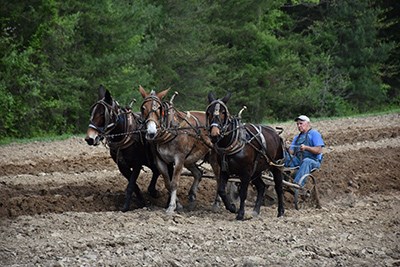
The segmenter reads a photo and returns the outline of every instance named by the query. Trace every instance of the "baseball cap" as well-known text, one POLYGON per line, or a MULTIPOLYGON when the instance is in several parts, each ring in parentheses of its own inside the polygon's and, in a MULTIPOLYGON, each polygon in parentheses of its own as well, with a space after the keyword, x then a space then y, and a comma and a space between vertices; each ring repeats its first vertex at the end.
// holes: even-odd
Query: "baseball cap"
POLYGON ((303 115, 301 115, 297 117, 294 121, 298 121, 299 120, 303 121, 310 122, 310 120, 307 116, 303 115))

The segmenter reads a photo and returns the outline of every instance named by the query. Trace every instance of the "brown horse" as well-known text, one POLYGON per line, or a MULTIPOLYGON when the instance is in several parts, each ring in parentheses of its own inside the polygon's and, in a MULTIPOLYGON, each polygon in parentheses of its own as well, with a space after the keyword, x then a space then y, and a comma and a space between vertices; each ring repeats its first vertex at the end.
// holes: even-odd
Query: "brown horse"
POLYGON ((134 191, 137 198, 137 205, 142 208, 145 204, 141 191, 136 182, 142 168, 142 166, 148 166, 152 171, 152 178, 147 190, 152 197, 157 197, 156 183, 159 175, 160 174, 154 162, 150 146, 141 133, 141 118, 140 113, 133 113, 128 109, 121 108, 115 100, 111 96, 110 92, 100 85, 98 101, 92 106, 90 122, 85 140, 90 145, 97 146, 105 136, 106 143, 110 149, 110 153, 112 158, 117 165, 120 171, 129 182, 126 191, 126 200, 122 211, 129 210, 132 194, 134 191))
POLYGON ((284 154, 282 140, 273 128, 266 126, 250 124, 242 124, 240 120, 240 115, 237 117, 231 116, 226 105, 230 97, 229 93, 222 99, 216 99, 212 93, 208 94, 209 105, 206 110, 207 121, 209 128, 209 132, 210 136, 218 155, 218 162, 221 167, 218 189, 218 193, 228 210, 232 212, 236 212, 236 206, 231 203, 226 194, 226 185, 230 175, 235 175, 239 176, 241 182, 240 189, 240 207, 236 217, 239 221, 244 219, 244 210, 248 187, 251 181, 257 189, 257 197, 253 213, 255 216, 259 214, 265 191, 265 185, 261 178, 262 172, 268 169, 273 173, 276 193, 278 198, 278 218, 284 214, 282 180, 282 171, 284 154))
MULTIPOLYGON (((184 113, 178 111, 169 103, 161 100, 167 94, 168 89, 158 93, 153 92, 147 93, 140 85, 139 90, 144 100, 141 107, 142 116, 145 121, 146 129, 146 139, 152 142, 155 146, 156 162, 159 169, 164 178, 165 184, 170 193, 170 199, 167 213, 172 213, 176 210, 178 202, 177 195, 177 191, 182 170, 185 167, 190 170, 194 177, 194 181, 189 192, 190 207, 194 205, 197 189, 202 176, 202 172, 196 164, 199 160, 203 160, 209 156, 212 157, 211 149, 212 145, 208 136, 205 126, 205 113, 196 111, 184 113), (172 177, 167 170, 167 164, 173 164, 174 166, 172 177)), ((209 160, 215 175, 218 175, 219 170, 215 160, 209 160)))

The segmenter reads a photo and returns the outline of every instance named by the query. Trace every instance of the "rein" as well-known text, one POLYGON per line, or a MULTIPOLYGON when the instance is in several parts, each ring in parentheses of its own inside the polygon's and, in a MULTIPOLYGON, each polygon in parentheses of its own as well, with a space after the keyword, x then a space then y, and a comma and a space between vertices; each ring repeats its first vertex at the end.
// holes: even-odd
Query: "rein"
POLYGON ((208 120, 206 120, 206 124, 207 128, 210 127, 215 127, 225 130, 222 132, 226 132, 229 125, 229 118, 231 118, 231 116, 225 103, 222 101, 218 99, 212 102, 207 106, 206 111, 213 105, 215 104, 215 106, 213 114, 213 118, 218 118, 218 122, 214 122, 210 125, 208 120), (220 107, 221 105, 224 107, 227 114, 226 115, 224 122, 221 122, 219 115, 220 111, 220 107), (221 128, 220 124, 224 126, 221 128))
POLYGON ((172 99, 170 102, 162 101, 157 97, 153 95, 150 95, 144 99, 142 106, 149 101, 153 101, 151 111, 147 115, 145 119, 145 123, 151 120, 155 122, 159 127, 160 131, 157 137, 153 141, 159 144, 164 144, 169 142, 176 138, 182 131, 186 134, 193 137, 200 139, 207 147, 211 148, 213 147, 211 143, 204 140, 201 133, 201 129, 207 129, 207 126, 202 126, 198 118, 190 113, 189 111, 184 115, 175 108, 172 103, 172 99), (154 119, 150 119, 149 115, 158 111, 159 109, 160 115, 158 121, 158 125, 154 119), (193 118, 195 122, 194 126, 188 119, 193 118), (183 127, 184 123, 188 124, 188 127, 183 127), (194 131, 195 133, 191 132, 194 131))
MULTIPOLYGON (((231 135, 230 139, 227 145, 223 147, 219 147, 218 142, 214 144, 216 148, 223 156, 223 160, 227 156, 232 155, 239 152, 244 149, 245 145, 249 144, 256 151, 267 160, 268 164, 279 167, 283 167, 283 160, 274 161, 271 157, 267 152, 267 146, 265 138, 262 132, 262 126, 257 127, 256 125, 252 124, 247 124, 250 126, 257 132, 253 133, 246 125, 241 123, 240 116, 238 117, 231 116, 225 103, 218 99, 209 104, 206 110, 208 110, 211 106, 215 104, 215 108, 213 114, 213 118, 218 118, 219 123, 215 122, 209 124, 208 119, 207 122, 210 128, 214 126, 220 128, 220 133, 221 139, 226 138, 231 135), (223 124, 219 118, 220 108, 221 104, 225 108, 227 115, 224 123, 223 124), (253 139, 259 144, 260 148, 259 148, 253 143, 253 139), (245 131, 251 136, 248 140, 244 131, 245 131)), ((257 159, 254 165, 257 165, 257 159)))
MULTIPOLYGON (((133 136, 134 133, 140 133, 140 129, 139 131, 134 129, 137 124, 134 122, 135 118, 134 114, 130 111, 126 111, 128 112, 121 113, 120 116, 125 116, 123 128, 127 131, 126 132, 115 134, 110 134, 105 136, 107 144, 111 149, 124 149, 130 146, 135 142, 135 138, 133 136), (115 137, 119 137, 117 136, 123 136, 122 140, 116 141, 111 140, 115 137)), ((142 138, 139 137, 139 140, 142 142, 142 138)))
POLYGON ((114 100, 112 105, 109 104, 102 99, 97 102, 91 107, 91 117, 90 122, 88 127, 94 129, 100 133, 101 134, 105 134, 105 133, 110 131, 114 128, 115 128, 118 122, 119 118, 119 114, 120 109, 117 103, 114 100), (104 106, 105 113, 104 116, 105 118, 104 127, 98 127, 93 121, 94 112, 97 105, 101 105, 104 106), (110 123, 114 116, 116 118, 115 122, 110 123))
POLYGON ((147 122, 153 120, 157 125, 157 121, 154 121, 154 120, 149 118, 149 117, 152 113, 156 113, 159 109, 160 110, 159 123, 159 125, 163 125, 165 120, 169 119, 165 116, 164 112, 165 114, 164 108, 167 108, 167 114, 170 107, 166 102, 162 102, 158 97, 153 94, 151 94, 145 98, 142 104, 142 108, 146 102, 152 101, 151 105, 151 109, 149 113, 147 115, 144 122, 146 124, 147 122), (158 106, 156 105, 157 103, 158 105, 158 106))
MULTIPOLYGON (((134 125, 139 125, 138 119, 130 110, 126 111, 121 109, 116 101, 113 100, 112 105, 111 105, 102 99, 96 103, 92 106, 91 111, 92 115, 91 116, 89 127, 94 129, 99 132, 99 137, 105 138, 105 142, 102 143, 111 149, 124 149, 132 145, 135 140, 136 139, 131 136, 139 133, 141 137, 142 130, 138 129, 134 129, 134 125), (93 120, 95 109, 97 105, 102 105, 104 108, 104 127, 100 127, 95 124, 93 120), (120 123, 123 123, 122 128, 126 131, 119 133, 112 133, 120 123), (116 141, 111 140, 117 137, 124 137, 120 140, 116 141)), ((142 138, 140 137, 140 141, 142 142, 142 138)))
POLYGON ((230 140, 227 146, 223 147, 218 146, 218 141, 216 144, 216 149, 220 152, 225 155, 231 155, 237 153, 243 149, 247 142, 246 138, 245 140, 243 129, 245 129, 243 124, 241 123, 239 119, 235 118, 231 118, 229 119, 228 119, 226 124, 222 127, 221 132, 221 139, 225 137, 227 138, 227 137, 231 135, 230 140), (229 126, 232 126, 230 130, 229 126))

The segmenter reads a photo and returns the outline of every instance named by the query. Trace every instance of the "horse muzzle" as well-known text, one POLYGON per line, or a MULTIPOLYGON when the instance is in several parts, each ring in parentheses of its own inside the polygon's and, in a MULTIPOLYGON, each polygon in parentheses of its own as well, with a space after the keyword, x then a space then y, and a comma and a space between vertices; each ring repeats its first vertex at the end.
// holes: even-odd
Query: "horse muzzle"
POLYGON ((155 139, 156 135, 156 133, 146 133, 145 138, 150 141, 155 139))
POLYGON ((99 145, 100 141, 100 138, 97 136, 96 138, 86 137, 85 140, 86 141, 88 145, 92 146, 96 146, 99 145))
POLYGON ((147 140, 154 140, 156 137, 158 133, 157 128, 157 126, 155 122, 151 120, 150 119, 147 123, 147 129, 146 134, 145 136, 147 140))
POLYGON ((210 130, 210 134, 209 135, 212 143, 214 143, 214 144, 218 142, 221 138, 221 133, 219 127, 215 126, 212 126, 210 130))
POLYGON ((219 142, 220 138, 220 136, 210 136, 210 139, 213 144, 215 144, 219 142))
POLYGON ((86 138, 85 136, 85 140, 89 146, 95 146, 99 145, 102 138, 101 136, 97 134, 97 132, 91 129, 89 130, 88 131, 86 138))

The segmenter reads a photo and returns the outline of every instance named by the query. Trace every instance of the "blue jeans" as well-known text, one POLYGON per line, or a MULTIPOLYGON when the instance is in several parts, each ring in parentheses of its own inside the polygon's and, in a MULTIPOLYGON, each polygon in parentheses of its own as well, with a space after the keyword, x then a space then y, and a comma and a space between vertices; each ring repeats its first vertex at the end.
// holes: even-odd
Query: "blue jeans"
POLYGON ((303 176, 310 173, 312 169, 316 168, 320 168, 321 163, 320 162, 320 161, 309 158, 304 158, 302 162, 298 157, 291 157, 287 155, 286 157, 285 166, 288 167, 296 167, 300 166, 296 173, 294 180, 294 182, 300 185, 300 186, 304 186, 306 182, 306 178, 301 181, 300 180, 303 176))

